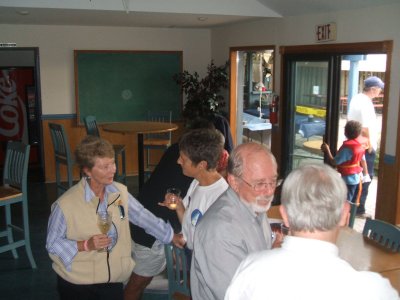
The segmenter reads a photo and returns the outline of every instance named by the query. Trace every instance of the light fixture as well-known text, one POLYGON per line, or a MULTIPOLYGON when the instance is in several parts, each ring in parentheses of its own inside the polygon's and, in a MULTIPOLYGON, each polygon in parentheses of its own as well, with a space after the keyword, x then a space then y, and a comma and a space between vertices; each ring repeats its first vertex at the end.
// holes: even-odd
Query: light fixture
POLYGON ((16 11, 17 13, 23 16, 29 15, 31 13, 29 11, 25 10, 20 10, 16 11))

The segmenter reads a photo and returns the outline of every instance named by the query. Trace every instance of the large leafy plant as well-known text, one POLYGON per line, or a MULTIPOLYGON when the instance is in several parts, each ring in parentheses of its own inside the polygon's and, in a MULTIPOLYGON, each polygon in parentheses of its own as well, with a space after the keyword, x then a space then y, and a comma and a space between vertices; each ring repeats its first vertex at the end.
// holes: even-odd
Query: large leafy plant
POLYGON ((187 70, 173 76, 176 83, 181 85, 182 90, 186 96, 187 100, 183 112, 183 118, 186 120, 192 120, 198 117, 207 118, 211 118, 217 113, 222 114, 221 110, 225 105, 224 97, 220 93, 222 89, 227 88, 228 84, 228 75, 227 71, 228 67, 228 63, 222 66, 216 66, 212 60, 207 69, 207 74, 202 80, 197 72, 190 74, 187 70))

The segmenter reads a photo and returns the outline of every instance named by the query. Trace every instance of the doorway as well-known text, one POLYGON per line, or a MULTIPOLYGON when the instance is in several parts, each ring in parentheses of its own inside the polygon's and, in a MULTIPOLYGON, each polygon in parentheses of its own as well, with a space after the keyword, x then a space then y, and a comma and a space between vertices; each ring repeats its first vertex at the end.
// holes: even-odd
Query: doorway
POLYGON ((5 158, 6 145, 9 140, 18 140, 30 145, 30 153, 28 177, 30 181, 44 181, 44 166, 41 117, 42 113, 41 106, 40 80, 39 65, 39 53, 38 48, 0 48, 0 112, 0 168, 5 158))
MULTIPOLYGON (((343 127, 346 122, 348 102, 352 95, 362 91, 363 81, 368 77, 374 75, 384 79, 389 77, 386 73, 386 56, 391 54, 383 43, 372 43, 333 45, 325 45, 318 48, 313 46, 299 47, 281 47, 283 69, 282 94, 284 101, 284 113, 282 117, 282 135, 286 137, 282 139, 282 170, 285 177, 294 168, 300 165, 324 161, 324 156, 320 148, 322 142, 328 143, 334 156, 344 139, 343 127), (363 61, 375 55, 379 54, 385 58, 381 66, 381 73, 373 69, 366 69, 362 70, 354 67, 353 62, 363 61)), ((384 145, 385 129, 382 125, 385 119, 385 102, 383 96, 378 99, 373 99, 382 138, 380 145, 384 145)), ((372 188, 368 198, 373 205, 371 213, 375 213, 376 194, 377 188, 372 188)), ((376 170, 379 170, 379 157, 376 161, 376 170)), ((375 176, 374 187, 378 185, 375 176)))
POLYGON ((240 144, 247 141, 254 141, 271 148, 271 132, 272 128, 270 111, 270 107, 274 100, 275 95, 274 90, 274 72, 275 50, 275 46, 254 46, 250 47, 234 47, 230 49, 230 83, 230 122, 235 144, 240 144))

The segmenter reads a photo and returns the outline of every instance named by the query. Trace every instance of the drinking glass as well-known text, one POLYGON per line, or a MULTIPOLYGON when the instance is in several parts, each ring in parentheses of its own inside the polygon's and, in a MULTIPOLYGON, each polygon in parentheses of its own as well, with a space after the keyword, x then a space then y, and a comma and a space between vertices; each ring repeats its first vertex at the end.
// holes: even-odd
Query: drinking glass
MULTIPOLYGON (((102 234, 107 234, 111 226, 112 222, 112 214, 106 211, 104 212, 98 212, 97 217, 98 215, 98 219, 97 223, 100 230, 102 234)), ((106 246, 105 248, 98 250, 100 252, 108 251, 106 246)))
POLYGON ((167 199, 169 200, 169 204, 168 207, 173 210, 175 210, 177 205, 178 198, 180 197, 181 191, 179 188, 174 188, 174 187, 172 188, 168 188, 166 194, 167 199))

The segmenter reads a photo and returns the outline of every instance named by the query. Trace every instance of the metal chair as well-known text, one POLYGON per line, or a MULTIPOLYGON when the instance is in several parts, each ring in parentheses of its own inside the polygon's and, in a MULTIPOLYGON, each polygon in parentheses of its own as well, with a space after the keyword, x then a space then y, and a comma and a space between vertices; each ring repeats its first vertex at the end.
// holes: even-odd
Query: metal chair
POLYGON ((18 256, 16 249, 24 246, 32 268, 35 269, 37 268, 31 249, 29 227, 27 189, 27 176, 29 160, 30 146, 21 142, 9 141, 7 147, 3 175, 3 180, 2 185, 0 188, 0 206, 5 206, 6 222, 6 229, 0 232, 0 237, 7 237, 8 243, 5 245, 0 246, 0 253, 11 251, 15 260, 18 256), (11 205, 17 204, 18 203, 22 203, 22 227, 12 223, 11 205), (14 240, 13 229, 23 233, 23 238, 16 241, 14 240))
POLYGON ((172 244, 166 244, 165 247, 165 252, 167 267, 168 280, 169 298, 170 300, 177 299, 190 299, 190 292, 188 270, 189 272, 187 258, 184 249, 181 249, 172 244))
POLYGON ((67 136, 63 124, 49 123, 49 127, 51 135, 55 156, 56 179, 57 191, 57 195, 59 196, 69 189, 73 184, 73 160, 71 155, 70 148, 67 136), (67 174, 67 182, 65 185, 61 180, 61 174, 60 172, 61 164, 66 166, 67 174))
MULTIPOLYGON (((151 134, 146 134, 144 138, 144 150, 146 150, 146 157, 147 155, 146 162, 145 173, 146 177, 150 177, 149 176, 156 165, 151 162, 150 154, 150 150, 166 150, 171 144, 172 132, 161 133, 151 134)), ((147 111, 147 121, 158 122, 165 122, 172 123, 172 111, 159 111, 155 112, 151 111, 147 111)))
POLYGON ((362 235, 378 243, 384 247, 394 252, 400 252, 400 228, 394 225, 381 220, 367 218, 364 227, 362 235))
MULTIPOLYGON (((113 146, 115 154, 116 172, 114 177, 115 181, 126 183, 126 166, 125 145, 113 144, 113 146), (119 156, 121 156, 121 170, 120 172, 119 156)), ((100 137, 100 133, 97 124, 96 117, 91 115, 84 117, 84 122, 87 134, 89 135, 93 135, 99 137, 100 137)))

